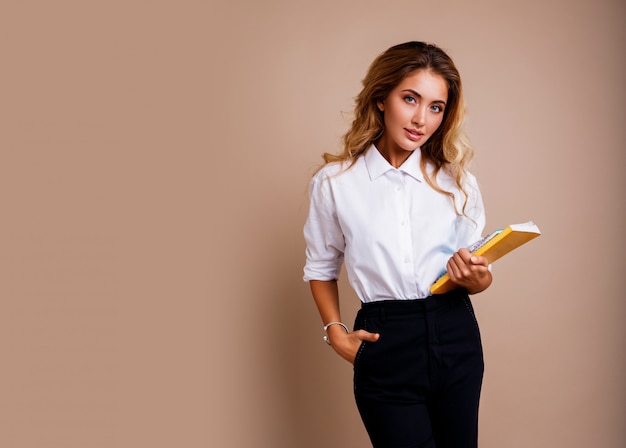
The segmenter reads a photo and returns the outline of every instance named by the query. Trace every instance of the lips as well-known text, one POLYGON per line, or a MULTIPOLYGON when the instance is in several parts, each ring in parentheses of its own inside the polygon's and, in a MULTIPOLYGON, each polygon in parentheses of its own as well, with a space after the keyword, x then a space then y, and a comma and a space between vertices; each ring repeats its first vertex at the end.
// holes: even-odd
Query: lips
POLYGON ((404 128, 405 132, 408 138, 413 141, 417 141, 421 139, 421 138, 424 134, 423 132, 415 129, 410 129, 404 128))

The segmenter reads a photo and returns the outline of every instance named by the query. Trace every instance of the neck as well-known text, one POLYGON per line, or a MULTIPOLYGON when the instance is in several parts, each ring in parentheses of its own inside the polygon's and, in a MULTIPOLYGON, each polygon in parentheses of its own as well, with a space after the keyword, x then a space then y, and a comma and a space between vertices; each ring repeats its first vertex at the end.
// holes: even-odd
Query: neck
POLYGON ((376 147, 381 155, 395 168, 399 168, 408 158, 412 153, 411 151, 402 150, 396 151, 391 150, 382 140, 376 143, 376 147))

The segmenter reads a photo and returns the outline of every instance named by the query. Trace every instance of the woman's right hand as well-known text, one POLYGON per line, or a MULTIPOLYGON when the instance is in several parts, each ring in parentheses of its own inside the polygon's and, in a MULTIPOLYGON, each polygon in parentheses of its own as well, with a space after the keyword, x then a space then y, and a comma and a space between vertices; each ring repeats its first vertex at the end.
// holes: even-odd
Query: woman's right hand
POLYGON ((375 342, 379 339, 380 335, 379 333, 371 333, 364 330, 358 330, 348 333, 346 333, 340 326, 334 326, 329 328, 327 332, 331 347, 343 358, 352 364, 354 363, 357 353, 363 341, 375 342))

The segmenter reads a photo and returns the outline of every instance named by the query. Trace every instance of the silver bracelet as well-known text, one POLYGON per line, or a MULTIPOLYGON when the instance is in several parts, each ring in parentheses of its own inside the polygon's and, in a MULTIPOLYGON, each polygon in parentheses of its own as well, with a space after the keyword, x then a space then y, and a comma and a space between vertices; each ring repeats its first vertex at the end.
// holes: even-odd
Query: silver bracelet
MULTIPOLYGON (((326 332, 329 327, 333 325, 339 325, 343 327, 346 333, 350 332, 348 328, 344 323, 336 321, 332 321, 334 322, 330 322, 323 327, 324 332, 326 332)), ((327 334, 323 336, 324 343, 325 341, 328 345, 332 345, 329 339, 327 334)))

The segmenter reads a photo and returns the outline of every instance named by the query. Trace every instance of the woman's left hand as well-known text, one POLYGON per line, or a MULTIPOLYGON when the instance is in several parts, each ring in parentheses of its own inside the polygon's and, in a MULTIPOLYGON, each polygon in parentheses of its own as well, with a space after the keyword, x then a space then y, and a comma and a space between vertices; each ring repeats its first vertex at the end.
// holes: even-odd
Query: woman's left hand
POLYGON ((468 249, 462 248, 453 255, 449 260, 446 266, 448 274, 451 280, 460 287, 465 288, 469 294, 475 294, 483 291, 489 287, 492 281, 492 276, 489 270, 489 264, 487 258, 480 256, 472 256, 468 249))

